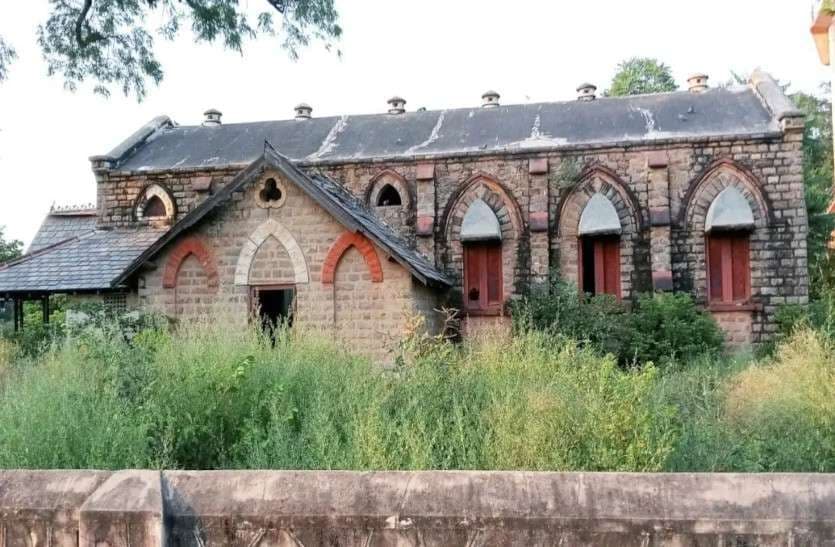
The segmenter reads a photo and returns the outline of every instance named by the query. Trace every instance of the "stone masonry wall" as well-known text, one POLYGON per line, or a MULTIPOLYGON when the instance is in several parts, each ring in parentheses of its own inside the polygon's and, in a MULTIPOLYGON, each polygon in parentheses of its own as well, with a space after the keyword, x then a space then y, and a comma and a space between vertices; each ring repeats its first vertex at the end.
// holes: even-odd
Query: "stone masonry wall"
POLYGON ((835 543, 835 476, 823 474, 673 474, 478 472, 122 471, 0 471, 0 544, 4 547, 140 547, 267 546, 306 547, 485 546, 660 547, 698 546, 825 547, 835 543))
MULTIPOLYGON (((532 283, 544 281, 552 270, 575 282, 578 269, 577 238, 564 225, 577 222, 578 212, 572 200, 598 189, 615 200, 625 230, 621 237, 621 290, 626 301, 650 290, 680 290, 692 293, 701 304, 707 304, 704 235, 705 201, 725 183, 741 186, 762 220, 751 235, 751 305, 743 311, 751 315, 751 342, 760 343, 775 331, 774 315, 779 304, 807 302, 808 282, 805 238, 807 231, 802 181, 801 129, 789 127, 781 137, 704 139, 697 142, 537 153, 514 152, 501 155, 476 155, 448 158, 317 165, 317 169, 341 182, 357 196, 368 200, 384 180, 401 188, 408 211, 381 208, 379 215, 458 281, 448 297, 448 305, 460 306, 463 262, 455 224, 473 195, 485 195, 506 222, 503 260, 504 296, 507 301, 522 294, 532 283)), ((189 210, 209 193, 194 188, 218 189, 236 173, 233 169, 157 173, 99 174, 101 221, 103 225, 129 224, 131 207, 144 187, 153 182, 169 188, 177 201, 178 216, 189 210)), ((258 222, 270 217, 267 211, 242 203, 199 230, 220 240, 219 261, 233 269, 239 244, 258 222)), ((325 227, 324 239, 338 236, 322 213, 311 223, 300 217, 290 217, 285 224, 302 234, 321 220, 325 227)), ((298 309, 315 323, 333 322, 333 305, 316 304, 298 309)), ((226 288, 225 305, 239 311, 249 299, 245 290, 226 288)), ((324 242, 314 245, 307 260, 317 263, 327 250, 324 242)), ((333 300, 319 296, 307 300, 312 303, 333 300)))
POLYGON ((280 208, 262 208, 257 204, 258 182, 241 192, 181 241, 199 241, 196 245, 188 244, 189 251, 205 248, 204 265, 192 254, 179 264, 175 258, 184 254, 176 240, 156 258, 157 269, 141 272, 138 282, 140 305, 165 313, 180 320, 190 320, 209 317, 240 325, 246 323, 250 316, 252 287, 280 285, 296 288, 294 326, 337 338, 347 346, 380 362, 390 362, 390 351, 400 338, 409 315, 416 313, 416 283, 404 268, 388 259, 380 249, 372 248, 379 261, 379 282, 371 282, 371 268, 353 246, 340 256, 335 268, 334 282, 324 282, 322 276, 324 263, 332 246, 347 230, 289 181, 281 181, 287 197, 280 208), (204 268, 217 272, 215 286, 210 285, 204 268), (166 276, 175 278, 177 282, 166 288, 166 276))

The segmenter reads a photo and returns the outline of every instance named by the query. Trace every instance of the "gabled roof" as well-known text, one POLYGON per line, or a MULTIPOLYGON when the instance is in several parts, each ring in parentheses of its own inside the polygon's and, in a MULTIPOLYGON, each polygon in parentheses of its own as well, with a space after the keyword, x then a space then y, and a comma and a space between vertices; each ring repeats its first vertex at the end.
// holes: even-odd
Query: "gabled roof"
POLYGON ((750 86, 710 89, 699 94, 686 91, 580 101, 569 101, 385 114, 356 115, 202 126, 178 126, 167 117, 157 117, 108 154, 97 158, 117 170, 134 171, 221 167, 251 163, 260 157, 265 139, 293 160, 305 164, 332 163, 381 159, 404 159, 442 157, 502 152, 526 152, 570 148, 697 140, 707 138, 780 135, 780 118, 798 115, 770 75, 758 70, 752 76, 750 86))
POLYGON ((366 206, 338 183, 319 174, 310 174, 301 170, 287 158, 279 153, 268 143, 263 143, 261 155, 222 189, 193 209, 170 229, 167 233, 138 257, 119 278, 119 282, 123 281, 159 252, 169 243, 183 233, 196 225, 217 208, 230 200, 235 193, 240 191, 256 179, 268 168, 274 169, 285 176, 346 228, 363 234, 400 264, 423 284, 433 287, 449 287, 453 282, 425 258, 411 248, 399 234, 376 218, 366 206))
POLYGON ((95 230, 97 218, 95 208, 85 207, 83 208, 52 208, 45 218, 27 250, 28 254, 67 240, 75 238, 95 230))
POLYGON ((108 290, 118 286, 117 278, 142 252, 163 235, 164 231, 146 228, 129 230, 94 230, 27 254, 15 260, 0 265, 0 294, 7 293, 67 292, 101 290, 108 290))

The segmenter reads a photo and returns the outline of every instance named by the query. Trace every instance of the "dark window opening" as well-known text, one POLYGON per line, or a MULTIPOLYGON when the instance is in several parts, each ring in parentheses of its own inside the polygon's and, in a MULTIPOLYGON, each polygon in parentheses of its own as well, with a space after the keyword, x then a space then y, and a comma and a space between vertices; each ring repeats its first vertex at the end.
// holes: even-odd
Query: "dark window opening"
POLYGON ((502 306, 502 248, 500 242, 465 243, 464 252, 464 303, 467 310, 472 312, 493 313, 500 313, 502 306))
POLYGON ((153 218, 166 217, 167 213, 165 205, 161 199, 157 196, 152 196, 145 205, 143 211, 143 217, 148 218, 153 218))
POLYGON ((581 290, 585 293, 595 295, 610 294, 620 298, 621 294, 620 279, 620 238, 616 236, 585 236, 580 238, 579 261, 581 290))
POLYGON ((291 328, 293 320, 293 304, 295 293, 294 288, 267 288, 257 287, 253 289, 252 299, 253 312, 257 313, 262 329, 274 338, 276 329, 280 327, 291 328))
POLYGON ((402 200, 398 191, 390 184, 386 184, 379 193, 377 200, 377 206, 398 206, 402 205, 402 200))
POLYGON ((263 188, 260 193, 260 197, 261 201, 266 203, 279 201, 282 197, 282 191, 278 186, 276 180, 272 178, 266 180, 263 188))
POLYGON ((713 303, 737 303, 746 302, 750 297, 750 270, 749 257, 750 253, 749 236, 747 232, 712 232, 707 238, 707 249, 709 301, 713 303))

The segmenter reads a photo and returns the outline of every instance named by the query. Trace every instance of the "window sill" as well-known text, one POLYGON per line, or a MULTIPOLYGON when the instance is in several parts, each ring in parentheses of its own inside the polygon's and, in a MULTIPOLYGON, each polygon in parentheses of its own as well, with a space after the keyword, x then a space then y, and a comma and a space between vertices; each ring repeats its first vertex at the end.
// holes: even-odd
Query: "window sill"
POLYGON ((745 311, 761 311, 763 308, 762 304, 747 302, 743 302, 735 303, 713 302, 708 304, 707 310, 711 312, 722 312, 745 311))
POLYGON ((499 316, 503 315, 501 309, 466 309, 465 314, 469 316, 499 316))

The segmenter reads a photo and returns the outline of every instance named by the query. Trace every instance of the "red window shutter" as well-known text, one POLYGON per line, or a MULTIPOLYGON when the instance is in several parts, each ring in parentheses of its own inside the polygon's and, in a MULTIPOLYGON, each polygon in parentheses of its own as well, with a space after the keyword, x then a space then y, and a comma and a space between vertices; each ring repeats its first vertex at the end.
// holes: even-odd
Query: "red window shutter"
POLYGON ((734 301, 742 301, 748 299, 750 293, 749 239, 746 234, 744 237, 735 237, 732 242, 733 288, 733 292, 732 296, 734 301))
POLYGON ((603 253, 603 267, 604 271, 603 275, 604 279, 603 288, 603 293, 614 295, 620 299, 620 255, 619 251, 620 243, 618 238, 609 238, 602 241, 603 253))
POLYGON ((713 302, 731 303, 745 301, 750 297, 750 252, 749 237, 747 233, 722 233, 709 235, 707 239, 708 259, 708 278, 709 300, 713 302))
POLYGON ((486 247, 486 271, 487 293, 487 305, 490 306, 500 305, 502 300, 502 259, 501 246, 496 244, 486 247))
POLYGON ((717 236, 712 236, 708 238, 708 261, 709 269, 708 273, 709 283, 709 299, 712 301, 722 301, 722 250, 723 242, 721 238, 717 236))
POLYGON ((464 245, 464 278, 465 282, 464 291, 464 304, 467 309, 473 311, 483 311, 499 309, 502 302, 502 262, 501 243, 478 243, 464 245))

